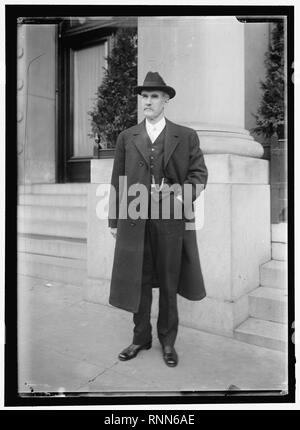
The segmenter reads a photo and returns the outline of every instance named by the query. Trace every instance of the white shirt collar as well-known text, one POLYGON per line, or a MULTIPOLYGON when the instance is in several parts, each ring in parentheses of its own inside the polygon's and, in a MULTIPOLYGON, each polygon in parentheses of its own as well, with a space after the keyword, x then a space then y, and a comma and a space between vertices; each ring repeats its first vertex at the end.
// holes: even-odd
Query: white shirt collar
POLYGON ((147 131, 152 131, 154 129, 160 132, 162 131, 166 124, 166 121, 164 116, 161 120, 154 124, 150 123, 146 118, 146 127, 147 131))

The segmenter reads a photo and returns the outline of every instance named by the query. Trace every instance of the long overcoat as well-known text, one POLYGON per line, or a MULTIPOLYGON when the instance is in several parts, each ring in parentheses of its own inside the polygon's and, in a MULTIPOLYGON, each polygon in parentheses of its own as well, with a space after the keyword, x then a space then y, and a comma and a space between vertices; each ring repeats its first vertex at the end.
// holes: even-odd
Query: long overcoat
MULTIPOLYGON (((134 313, 138 311, 140 299, 144 248, 145 219, 136 219, 120 216, 120 210, 125 194, 130 186, 134 184, 144 184, 149 190, 150 186, 150 172, 147 134, 144 121, 120 133, 117 141, 111 183, 115 191, 110 193, 109 226, 113 228, 117 227, 117 233, 111 281, 109 303, 114 306, 134 313), (126 178, 123 182, 118 179, 121 177, 126 178)), ((203 184, 203 189, 206 185, 208 174, 196 132, 192 129, 175 124, 166 119, 166 127, 164 153, 164 173, 169 183, 182 185, 186 183, 192 184, 193 193, 193 202, 197 197, 196 184, 203 184)), ((201 300, 206 294, 200 264, 195 229, 186 229, 184 233, 180 279, 177 292, 182 296, 190 300, 201 300)), ((126 209, 134 198, 127 195, 125 202, 126 209)))

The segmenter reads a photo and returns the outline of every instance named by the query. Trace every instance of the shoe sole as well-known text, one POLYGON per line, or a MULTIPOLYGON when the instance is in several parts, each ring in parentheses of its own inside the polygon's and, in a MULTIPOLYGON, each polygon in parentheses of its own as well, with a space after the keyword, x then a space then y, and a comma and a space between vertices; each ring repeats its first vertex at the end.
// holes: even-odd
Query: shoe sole
POLYGON ((165 364, 169 367, 176 367, 178 363, 169 363, 165 361, 165 364))
POLYGON ((179 362, 173 363, 168 362, 164 357, 164 360, 165 364, 169 367, 176 367, 178 363, 179 362))

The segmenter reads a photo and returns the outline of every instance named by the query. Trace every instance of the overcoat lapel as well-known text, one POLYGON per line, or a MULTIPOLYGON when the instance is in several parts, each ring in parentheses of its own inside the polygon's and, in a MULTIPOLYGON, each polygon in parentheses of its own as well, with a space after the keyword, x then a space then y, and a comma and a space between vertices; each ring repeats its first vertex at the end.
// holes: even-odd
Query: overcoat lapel
POLYGON ((148 137, 145 125, 145 120, 138 125, 133 133, 133 142, 135 145, 138 151, 140 152, 144 159, 147 165, 149 165, 149 156, 148 141, 148 137))
POLYGON ((176 128, 173 124, 173 123, 166 119, 166 133, 165 138, 164 159, 164 167, 166 167, 170 158, 172 154, 176 148, 179 142, 179 137, 176 128))

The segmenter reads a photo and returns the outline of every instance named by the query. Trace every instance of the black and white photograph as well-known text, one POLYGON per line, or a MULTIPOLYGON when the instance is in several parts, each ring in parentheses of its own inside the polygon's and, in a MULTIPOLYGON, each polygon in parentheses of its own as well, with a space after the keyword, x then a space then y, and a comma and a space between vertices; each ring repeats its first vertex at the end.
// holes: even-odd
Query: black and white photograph
POLYGON ((105 6, 7 6, 8 24, 15 20, 16 49, 7 59, 15 57, 16 217, 16 303, 17 397, 27 401, 46 398, 86 400, 122 399, 129 404, 133 399, 154 400, 193 398, 194 402, 214 396, 225 399, 270 395, 275 402, 285 402, 294 397, 294 289, 292 257, 292 205, 288 192, 292 187, 289 158, 293 156, 294 139, 292 102, 293 98, 293 7, 200 7, 105 6))

